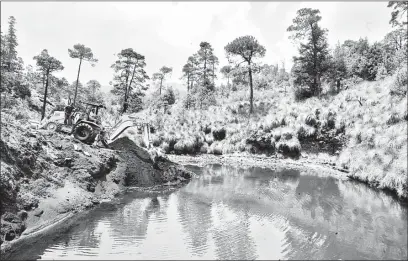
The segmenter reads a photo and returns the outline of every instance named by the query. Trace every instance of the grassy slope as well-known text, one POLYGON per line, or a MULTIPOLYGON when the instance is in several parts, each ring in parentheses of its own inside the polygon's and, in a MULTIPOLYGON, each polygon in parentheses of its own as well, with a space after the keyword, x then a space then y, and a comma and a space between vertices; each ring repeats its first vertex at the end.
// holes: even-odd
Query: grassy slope
POLYGON ((344 147, 335 153, 340 165, 350 170, 351 176, 370 183, 375 186, 395 190, 400 196, 408 197, 408 190, 406 185, 407 175, 406 163, 407 159, 407 97, 393 97, 388 93, 394 78, 390 77, 381 81, 360 83, 347 89, 336 95, 328 95, 318 98, 312 98, 296 103, 291 93, 271 90, 255 92, 255 114, 248 118, 248 95, 246 90, 238 91, 227 98, 219 98, 217 106, 213 106, 207 111, 186 111, 178 103, 171 108, 171 115, 159 116, 149 115, 154 122, 162 128, 153 135, 154 146, 159 146, 168 153, 185 154, 201 153, 224 154, 247 151, 253 153, 262 152, 294 154, 308 152, 311 144, 320 148, 317 143, 329 143, 333 141, 343 141, 344 147), (217 136, 222 138, 222 129, 226 130, 226 138, 216 141, 217 136), (362 98, 362 106, 357 100, 358 96, 362 98), (316 117, 316 109, 321 113, 316 117))

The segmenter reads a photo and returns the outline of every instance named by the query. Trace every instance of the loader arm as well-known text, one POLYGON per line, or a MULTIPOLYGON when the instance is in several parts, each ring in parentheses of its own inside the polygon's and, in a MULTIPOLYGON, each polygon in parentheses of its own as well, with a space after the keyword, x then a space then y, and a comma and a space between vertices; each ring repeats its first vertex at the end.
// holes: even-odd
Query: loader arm
POLYGON ((134 121, 130 120, 125 120, 118 123, 107 131, 107 143, 109 144, 113 142, 125 131, 130 128, 134 127, 138 127, 142 126, 144 130, 143 137, 144 141, 148 148, 149 146, 150 148, 150 131, 149 124, 143 123, 135 123, 134 121))
POLYGON ((120 122, 111 128, 108 132, 108 143, 111 143, 116 139, 126 130, 131 127, 135 127, 136 126, 134 122, 130 120, 125 120, 127 121, 120 122))

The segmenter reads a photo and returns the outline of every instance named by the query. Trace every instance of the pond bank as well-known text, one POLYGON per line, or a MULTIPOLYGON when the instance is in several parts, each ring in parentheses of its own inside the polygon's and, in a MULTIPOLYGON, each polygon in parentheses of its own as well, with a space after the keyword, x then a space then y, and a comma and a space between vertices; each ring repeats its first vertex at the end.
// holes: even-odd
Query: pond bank
POLYGON ((340 180, 320 170, 297 170, 290 166, 282 166, 281 170, 256 167, 245 169, 239 167, 215 164, 202 167, 190 165, 184 166, 197 174, 189 183, 169 193, 142 192, 128 189, 126 193, 110 202, 100 204, 74 223, 70 229, 44 237, 38 242, 26 247, 24 253, 16 253, 9 258, 22 260, 97 259, 125 260, 129 257, 146 260, 185 260, 189 259, 212 260, 305 260, 313 259, 334 260, 394 260, 407 259, 407 208, 385 194, 350 180, 340 180))
POLYGON ((156 157, 154 162, 149 152, 136 146, 131 140, 124 138, 115 141, 112 145, 113 150, 85 145, 79 142, 70 136, 44 130, 29 130, 22 125, 6 124, 2 123, 2 135, 0 145, 2 155, 1 162, 1 180, 0 184, 1 194, 1 258, 6 259, 10 252, 17 251, 23 246, 41 238, 44 234, 53 232, 60 227, 66 227, 79 214, 105 201, 109 201, 125 191, 129 186, 146 188, 164 184, 176 187, 183 184, 189 180, 192 174, 177 164, 173 163, 162 157, 156 157))
POLYGON ((171 154, 167 157, 172 161, 184 165, 194 165, 202 167, 211 164, 218 164, 232 166, 239 168, 248 168, 257 167, 273 169, 280 169, 285 166, 289 166, 300 171, 305 172, 312 170, 324 170, 324 172, 318 172, 322 175, 330 175, 342 180, 351 179, 365 184, 374 189, 380 189, 397 199, 403 203, 407 204, 408 199, 397 194, 395 188, 389 187, 380 188, 376 185, 364 180, 359 179, 355 176, 351 174, 349 170, 341 167, 339 165, 336 161, 336 157, 325 154, 308 154, 302 153, 302 155, 299 159, 285 158, 281 156, 275 156, 257 155, 246 153, 234 153, 236 154, 216 155, 204 154, 196 156, 178 155, 171 154))

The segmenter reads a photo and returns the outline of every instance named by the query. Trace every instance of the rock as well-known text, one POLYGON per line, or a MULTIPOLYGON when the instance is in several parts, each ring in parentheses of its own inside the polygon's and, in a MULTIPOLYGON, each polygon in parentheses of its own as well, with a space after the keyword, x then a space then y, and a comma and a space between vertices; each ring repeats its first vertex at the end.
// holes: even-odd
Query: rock
POLYGON ((28 216, 28 213, 26 211, 22 210, 18 212, 17 215, 22 221, 26 220, 28 216))
POLYGON ((79 146, 75 144, 73 144, 74 150, 79 152, 82 151, 82 148, 79 146))
POLYGON ((26 198, 26 201, 23 201, 22 204, 23 209, 27 211, 34 209, 37 207, 38 207, 39 200, 35 198, 31 197, 30 198, 26 198))
POLYGON ((8 241, 12 241, 16 236, 15 232, 13 231, 9 231, 5 233, 5 240, 8 241))
POLYGON ((88 152, 84 151, 83 150, 84 155, 90 157, 91 156, 88 152))
POLYGON ((68 167, 71 167, 72 165, 72 161, 73 163, 72 158, 65 158, 64 161, 64 165, 68 167))
POLYGON ((21 219, 16 215, 11 213, 6 213, 5 215, 4 213, 3 220, 5 221, 13 223, 21 223, 21 219))
POLYGON ((91 183, 90 182, 87 186, 87 191, 91 192, 95 192, 95 185, 91 183))
POLYGON ((34 216, 40 217, 44 212, 42 209, 36 209, 33 214, 34 214, 34 216))

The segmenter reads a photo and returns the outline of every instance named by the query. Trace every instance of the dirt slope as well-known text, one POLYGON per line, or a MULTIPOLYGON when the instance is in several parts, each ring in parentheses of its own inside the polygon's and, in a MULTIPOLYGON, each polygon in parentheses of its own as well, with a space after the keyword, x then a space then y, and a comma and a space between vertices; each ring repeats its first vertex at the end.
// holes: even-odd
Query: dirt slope
POLYGON ((149 152, 140 148, 127 138, 121 138, 111 145, 115 149, 106 149, 95 146, 84 145, 70 136, 44 130, 35 131, 24 126, 24 124, 2 123, 0 144, 1 160, 0 199, 1 215, 1 228, 0 239, 2 254, 10 250, 15 242, 22 238, 31 236, 36 232, 61 220, 69 215, 91 207, 104 200, 108 200, 124 190, 126 186, 133 186, 148 187, 170 182, 174 184, 181 184, 192 176, 179 165, 157 156, 155 164, 149 152))

